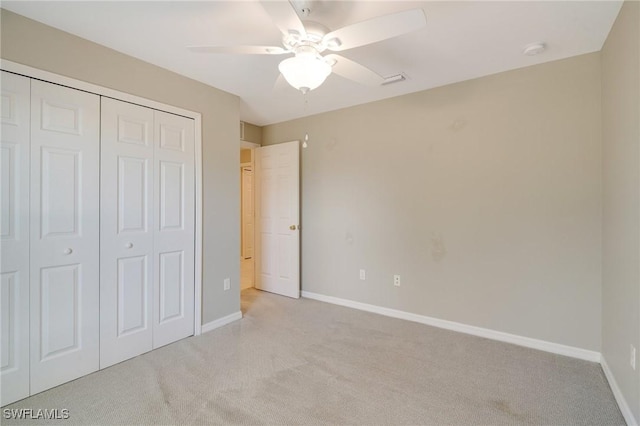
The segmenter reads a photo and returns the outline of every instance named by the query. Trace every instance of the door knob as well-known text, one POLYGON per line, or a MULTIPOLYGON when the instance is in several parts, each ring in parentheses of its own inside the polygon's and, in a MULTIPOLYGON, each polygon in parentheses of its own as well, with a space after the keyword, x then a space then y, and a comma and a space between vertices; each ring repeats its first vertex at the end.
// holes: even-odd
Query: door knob
POLYGON ((68 248, 64 250, 64 254, 67 255, 71 254, 74 251, 70 248, 68 248))
POLYGON ((296 225, 292 225, 288 228, 291 230, 295 230, 296 229, 296 225))
POLYGON ((125 247, 129 249, 133 248, 133 243, 130 242, 126 244, 125 247))

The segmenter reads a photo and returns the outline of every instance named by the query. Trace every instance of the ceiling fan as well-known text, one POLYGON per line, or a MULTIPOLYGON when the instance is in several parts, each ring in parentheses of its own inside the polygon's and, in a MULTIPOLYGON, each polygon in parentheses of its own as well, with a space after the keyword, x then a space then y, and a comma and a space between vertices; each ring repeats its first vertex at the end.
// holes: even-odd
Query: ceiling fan
MULTIPOLYGON (((205 53, 259 54, 278 55, 293 53, 295 55, 280 62, 279 70, 290 85, 304 93, 319 87, 332 72, 351 80, 373 86, 382 84, 385 79, 367 67, 337 54, 320 55, 325 51, 338 52, 391 38, 414 31, 426 26, 426 19, 422 9, 412 9, 377 17, 332 31, 319 23, 300 19, 295 9, 289 1, 279 1, 261 0, 262 5, 273 21, 283 34, 282 47, 276 46, 211 46, 207 45, 187 46, 191 51, 205 53)), ((301 7, 301 14, 306 18, 310 13, 310 7, 301 7)))

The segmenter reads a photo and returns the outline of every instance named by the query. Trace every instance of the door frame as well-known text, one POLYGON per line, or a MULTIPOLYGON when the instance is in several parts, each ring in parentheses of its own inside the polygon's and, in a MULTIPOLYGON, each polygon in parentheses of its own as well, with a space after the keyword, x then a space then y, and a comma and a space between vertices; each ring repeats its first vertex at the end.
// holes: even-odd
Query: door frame
MULTIPOLYGON (((252 163, 241 163, 241 224, 241 258, 245 258, 245 254, 244 250, 245 244, 245 210, 244 212, 245 190, 244 186, 245 180, 244 175, 245 169, 252 173, 252 179, 253 177, 253 167, 252 163)), ((253 212, 251 215, 255 228, 255 215, 253 212)), ((253 236, 252 242, 255 242, 255 231, 253 236)), ((250 200, 253 202, 251 204, 253 209, 254 200, 250 200)), ((253 186, 251 189, 253 195, 253 186)), ((256 184, 252 181, 252 185, 256 184)), ((253 258, 253 256, 250 257, 253 258)))
POLYGON ((0 69, 5 71, 91 93, 127 102, 189 118, 194 120, 195 131, 195 244, 194 321, 194 336, 200 335, 202 331, 202 127, 202 117, 200 113, 158 102, 134 95, 42 70, 4 59, 0 59, 0 69))
MULTIPOLYGON (((254 243, 254 250, 252 260, 254 264, 253 271, 253 277, 252 282, 255 287, 256 276, 255 271, 256 257, 255 255, 256 251, 255 247, 256 235, 255 201, 255 188, 256 182, 254 152, 252 152, 252 161, 249 163, 245 163, 239 162, 240 166, 241 184, 240 193, 241 205, 243 192, 242 185, 242 168, 248 166, 252 167, 253 175, 253 200, 254 212, 253 216, 254 226, 254 233, 253 237, 254 243)), ((261 148, 261 144, 247 141, 241 139, 239 146, 239 154, 244 149, 249 149, 253 151, 257 148, 261 148)), ((241 248, 243 243, 242 220, 243 220, 242 213, 242 208, 241 206, 240 241, 241 248)), ((242 284, 240 284, 241 292, 242 290, 242 284)), ((242 251, 239 256, 242 258, 242 251)), ((240 276, 242 275, 242 271, 240 271, 240 276)))
POLYGON ((250 142, 241 140, 240 143, 240 149, 253 149, 261 147, 261 145, 257 143, 250 142))

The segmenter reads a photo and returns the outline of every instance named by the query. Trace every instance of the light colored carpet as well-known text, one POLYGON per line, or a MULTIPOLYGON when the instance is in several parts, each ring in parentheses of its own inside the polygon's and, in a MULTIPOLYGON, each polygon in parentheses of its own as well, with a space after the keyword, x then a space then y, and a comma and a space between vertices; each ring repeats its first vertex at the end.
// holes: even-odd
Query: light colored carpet
MULTIPOLYGON (((620 425, 624 422, 600 366, 592 363, 305 299, 294 300, 250 289, 243 292, 244 319, 198 337, 184 340, 26 399, 4 408, 68 408, 71 419, 56 422, 62 424, 390 424, 470 424, 620 425)), ((42 421, 9 421, 3 419, 3 424, 46 424, 42 421)))

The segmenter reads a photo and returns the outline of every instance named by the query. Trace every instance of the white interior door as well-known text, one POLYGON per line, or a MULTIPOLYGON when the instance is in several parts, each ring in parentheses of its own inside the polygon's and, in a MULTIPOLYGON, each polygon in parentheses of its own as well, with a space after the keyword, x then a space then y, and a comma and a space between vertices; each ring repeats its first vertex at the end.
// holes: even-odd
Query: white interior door
POLYGON ((194 140, 194 120, 183 117, 154 110, 154 139, 155 143, 154 160, 154 221, 155 225, 154 242, 155 268, 154 279, 154 307, 153 346, 156 348, 194 334, 194 261, 195 239, 194 229, 195 213, 194 199, 195 195, 194 140))
POLYGON ((243 167, 242 170, 242 253, 243 258, 248 259, 253 257, 254 239, 254 204, 253 181, 253 171, 251 167, 243 167))
POLYGON ((30 89, 30 79, 2 71, 1 82, 2 101, 1 107, 0 176, 0 237, 1 241, 0 268, 1 285, 0 300, 0 385, 0 407, 29 395, 29 199, 30 89))
POLYGON ((299 141, 262 147, 255 149, 256 159, 255 165, 256 189, 256 214, 258 227, 256 246, 256 288, 295 298, 300 298, 300 241, 299 218, 299 141))
POLYGON ((153 236, 153 206, 154 110, 144 107, 103 97, 101 103, 101 193, 100 286, 100 369, 152 350, 153 275, 154 271, 153 236))
POLYGON ((31 393, 33 394, 97 370, 99 365, 99 141, 100 102, 99 96, 35 80, 31 80, 31 196, 30 292, 31 298, 30 323, 31 393))

